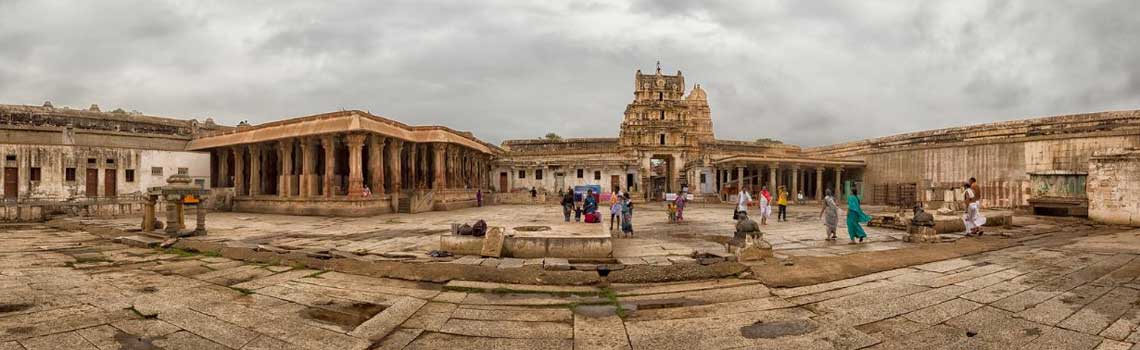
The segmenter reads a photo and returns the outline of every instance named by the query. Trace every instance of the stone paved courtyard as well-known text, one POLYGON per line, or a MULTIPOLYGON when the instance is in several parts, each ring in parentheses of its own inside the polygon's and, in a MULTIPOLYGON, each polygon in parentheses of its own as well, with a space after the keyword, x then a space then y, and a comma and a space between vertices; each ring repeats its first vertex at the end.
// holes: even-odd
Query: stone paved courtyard
MULTIPOLYGON (((563 223, 560 207, 554 205, 501 205, 450 211, 413 214, 392 214, 361 218, 322 217, 220 212, 209 215, 209 235, 202 239, 214 241, 238 241, 289 248, 308 248, 349 252, 366 252, 378 255, 386 253, 412 253, 422 256, 439 247, 439 236, 449 231, 452 223, 473 223, 480 218, 486 220, 490 226, 505 226, 509 232, 519 226, 550 226, 553 232, 573 234, 589 231, 608 230, 608 217, 603 224, 563 223)), ((662 207, 657 204, 644 204, 635 211, 635 237, 614 240, 614 257, 622 258, 656 256, 688 256, 694 251, 724 251, 722 244, 732 237, 734 223, 731 219, 732 207, 727 205, 693 205, 685 211, 685 221, 679 224, 669 224, 662 207)), ((855 252, 897 249, 904 246, 900 239, 906 234, 900 231, 868 227, 869 242, 858 245, 847 245, 845 224, 840 224, 838 241, 825 241, 824 228, 818 219, 819 209, 813 205, 789 206, 789 222, 776 222, 775 217, 762 229, 778 255, 836 256, 855 252)), ((136 218, 126 218, 115 220, 80 220, 83 224, 128 229, 139 226, 136 218)), ((615 238, 621 235, 613 231, 615 238)))
MULTIPOLYGON (((612 284, 608 288, 512 285, 463 281, 435 284, 369 277, 290 266, 251 264, 210 254, 126 247, 82 231, 70 232, 39 225, 3 226, 0 230, 0 349, 505 349, 697 349, 750 348, 795 349, 1129 349, 1140 340, 1140 258, 1140 231, 1061 222, 1061 229, 998 251, 873 273, 855 278, 792 288, 770 288, 755 280, 734 278, 653 284, 612 284)), ((786 238, 796 234, 796 225, 788 224, 786 238)), ((707 216, 721 211, 710 207, 707 216)))

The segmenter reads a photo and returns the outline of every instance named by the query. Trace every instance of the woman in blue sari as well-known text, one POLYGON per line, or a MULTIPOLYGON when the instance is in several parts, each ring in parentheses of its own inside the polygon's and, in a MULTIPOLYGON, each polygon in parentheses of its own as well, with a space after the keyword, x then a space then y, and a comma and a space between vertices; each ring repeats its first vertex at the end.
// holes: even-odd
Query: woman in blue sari
POLYGON ((871 217, 863 212, 861 209, 857 189, 852 188, 851 193, 847 199, 848 206, 846 223, 849 236, 851 240, 850 244, 855 244, 856 237, 861 244, 866 237, 866 233, 860 225, 862 223, 870 222, 871 217))

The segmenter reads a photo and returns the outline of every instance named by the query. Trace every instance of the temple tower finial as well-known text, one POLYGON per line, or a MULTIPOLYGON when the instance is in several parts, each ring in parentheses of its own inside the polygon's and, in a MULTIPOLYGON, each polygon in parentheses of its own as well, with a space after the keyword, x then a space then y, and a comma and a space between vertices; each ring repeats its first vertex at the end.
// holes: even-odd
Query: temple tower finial
POLYGON ((660 62, 658 59, 656 66, 656 71, 659 75, 661 71, 660 62))

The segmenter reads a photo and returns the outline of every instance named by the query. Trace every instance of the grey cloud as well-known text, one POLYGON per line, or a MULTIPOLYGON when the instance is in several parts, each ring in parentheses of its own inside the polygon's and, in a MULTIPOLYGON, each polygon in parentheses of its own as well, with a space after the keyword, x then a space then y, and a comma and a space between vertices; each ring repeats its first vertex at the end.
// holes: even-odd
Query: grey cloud
POLYGON ((812 1, 580 1, 545 3, 445 1, 206 1, 194 2, 115 0, 97 2, 0 0, 0 103, 38 104, 49 99, 59 106, 85 107, 92 103, 178 117, 212 117, 223 122, 261 122, 340 109, 365 109, 412 124, 439 124, 470 131, 491 142, 555 132, 566 137, 614 137, 632 93, 633 71, 651 70, 658 59, 667 72, 684 71, 688 84, 701 83, 709 93, 717 137, 728 139, 772 138, 807 146, 941 127, 1054 114, 1136 108, 1140 91, 1140 47, 1132 44, 1140 30, 1140 2, 1125 0, 1081 1, 951 1, 889 2, 812 1))

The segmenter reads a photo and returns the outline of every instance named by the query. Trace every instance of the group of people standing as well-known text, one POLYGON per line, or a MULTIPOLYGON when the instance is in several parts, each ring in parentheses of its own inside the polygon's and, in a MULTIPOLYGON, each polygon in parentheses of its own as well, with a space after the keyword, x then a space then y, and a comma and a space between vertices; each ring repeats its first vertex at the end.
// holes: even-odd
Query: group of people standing
MULTIPOLYGON (((851 193, 847 197, 847 210, 846 223, 850 241, 848 244, 862 243, 867 236, 861 224, 871 221, 871 216, 862 211, 857 189, 852 188, 851 193)), ((837 240, 838 213, 839 209, 834 195, 831 189, 826 189, 824 199, 821 210, 820 216, 827 230, 827 240, 837 240)))
MULTIPOLYGON (((767 218, 771 216, 773 202, 778 207, 777 221, 787 221, 787 209, 789 194, 783 185, 778 188, 778 192, 774 202, 772 194, 768 190, 767 186, 762 186, 758 194, 758 213, 760 217, 760 225, 767 225, 767 218)), ((737 212, 743 212, 747 215, 747 206, 754 201, 747 185, 741 189, 737 199, 737 212)))
MULTIPOLYGON (((632 236, 633 232, 632 222, 633 208, 633 203, 628 192, 623 192, 615 188, 609 197, 610 203, 610 230, 613 231, 616 223, 625 236, 632 236)), ((582 215, 591 216, 596 214, 599 219, 597 222, 600 222, 600 214, 598 212, 598 203, 593 190, 588 190, 581 201, 577 200, 573 188, 568 188, 562 197, 561 204, 563 208, 564 220, 569 223, 572 212, 576 221, 580 221, 582 215)))

